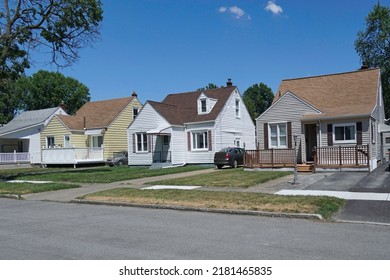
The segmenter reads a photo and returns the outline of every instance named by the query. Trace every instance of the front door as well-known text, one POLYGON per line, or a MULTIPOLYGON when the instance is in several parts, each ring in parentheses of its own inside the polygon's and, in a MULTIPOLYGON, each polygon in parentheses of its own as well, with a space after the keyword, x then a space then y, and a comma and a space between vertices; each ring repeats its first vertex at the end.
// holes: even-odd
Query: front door
POLYGON ((305 135, 306 155, 306 161, 308 161, 309 162, 314 160, 313 153, 313 152, 317 146, 317 125, 315 124, 306 124, 305 127, 305 135))

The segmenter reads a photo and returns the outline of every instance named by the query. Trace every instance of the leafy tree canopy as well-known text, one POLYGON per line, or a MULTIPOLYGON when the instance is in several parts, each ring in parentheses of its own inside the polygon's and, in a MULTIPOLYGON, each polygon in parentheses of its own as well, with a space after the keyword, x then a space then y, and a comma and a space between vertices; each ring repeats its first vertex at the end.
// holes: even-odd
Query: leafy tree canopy
POLYGON ((67 114, 73 114, 84 104, 90 100, 89 88, 75 79, 70 77, 66 77, 62 74, 57 72, 50 72, 41 70, 29 77, 23 77, 16 82, 13 90, 15 95, 20 98, 20 103, 18 107, 19 110, 36 110, 54 107, 58 107, 61 102, 65 103, 67 114))
POLYGON ((272 89, 263 83, 255 84, 248 88, 243 94, 243 100, 250 114, 252 119, 254 120, 262 114, 265 110, 269 108, 272 103, 274 96, 272 89))
POLYGON ((197 91, 201 91, 209 89, 219 88, 218 87, 216 84, 212 83, 207 83, 209 84, 204 87, 198 88, 197 91))
POLYGON ((366 29, 358 32, 357 38, 355 42, 355 48, 363 63, 367 64, 367 66, 371 68, 380 66, 382 75, 382 85, 386 116, 390 118, 390 11, 389 7, 381 6, 379 2, 377 3, 369 13, 365 20, 366 22, 366 29))
POLYGON ((50 53, 49 61, 59 67, 65 67, 71 65, 79 59, 78 51, 82 48, 89 46, 99 37, 99 27, 103 17, 103 13, 101 0, 2 0, 0 4, 0 122, 5 123, 11 120, 17 110, 18 98, 13 92, 14 82, 24 74, 26 68, 30 68, 31 60, 31 53, 35 51, 50 53))

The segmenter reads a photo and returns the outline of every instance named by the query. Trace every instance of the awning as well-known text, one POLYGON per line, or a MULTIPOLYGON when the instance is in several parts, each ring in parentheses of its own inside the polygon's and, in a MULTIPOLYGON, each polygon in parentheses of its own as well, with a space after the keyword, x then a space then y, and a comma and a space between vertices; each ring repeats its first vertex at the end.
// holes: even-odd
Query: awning
POLYGON ((104 134, 104 130, 102 129, 92 129, 90 130, 85 130, 85 135, 100 135, 104 134))
POLYGON ((163 131, 166 130, 171 127, 170 126, 162 125, 164 126, 159 126, 153 129, 148 130, 146 133, 149 134, 169 134, 171 133, 167 131, 163 131))
POLYGON ((390 126, 382 123, 380 124, 379 125, 379 132, 390 132, 390 126))

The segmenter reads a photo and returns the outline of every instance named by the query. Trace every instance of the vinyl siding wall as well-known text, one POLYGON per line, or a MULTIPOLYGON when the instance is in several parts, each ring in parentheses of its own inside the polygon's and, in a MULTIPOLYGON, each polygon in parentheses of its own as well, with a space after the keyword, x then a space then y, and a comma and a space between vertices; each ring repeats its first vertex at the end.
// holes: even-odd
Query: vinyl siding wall
POLYGON ((298 135, 297 146, 300 151, 298 154, 298 162, 305 162, 306 156, 306 150, 304 138, 304 127, 301 122, 303 115, 308 114, 315 114, 319 112, 301 100, 294 95, 289 93, 287 93, 283 96, 256 120, 258 149, 265 149, 264 138, 264 124, 275 123, 291 122, 291 135, 289 141, 293 142, 293 136, 295 132, 298 135))
POLYGON ((245 146, 246 149, 255 149, 256 145, 255 144, 255 126, 245 105, 238 91, 235 91, 228 100, 225 107, 221 113, 217 118, 215 122, 215 133, 213 137, 214 143, 213 142, 214 151, 218 151, 225 147, 233 146, 237 143, 235 141, 239 140, 242 148, 245 146), (240 108, 240 113, 239 117, 236 117, 236 99, 240 100, 239 104, 240 108))
MULTIPOLYGON (((68 135, 72 134, 70 132, 57 117, 53 117, 51 120, 41 133, 41 138, 40 136, 41 142, 41 147, 47 148, 46 138, 49 137, 54 137, 54 139, 55 145, 59 145, 63 147, 64 145, 64 135, 68 135)), ((71 146, 75 144, 72 143, 72 136, 70 140, 71 142, 71 146)))
MULTIPOLYGON (((153 109, 151 105, 147 103, 142 109, 135 120, 131 123, 127 131, 128 142, 129 160, 129 165, 151 165, 153 153, 151 152, 135 152, 133 146, 134 140, 133 138, 135 133, 144 132, 154 129, 158 127, 167 127, 171 125, 164 119, 153 109)), ((153 135, 152 140, 152 146, 156 148, 156 141, 157 137, 153 135)), ((172 141, 173 137, 171 137, 171 149, 173 145, 172 141)))
POLYGON ((141 105, 135 97, 118 116, 108 128, 103 137, 104 153, 103 157, 106 159, 116 152, 125 151, 128 149, 128 145, 127 140, 128 140, 127 133, 127 129, 129 125, 134 119, 133 112, 133 108, 136 107, 141 110, 141 105))

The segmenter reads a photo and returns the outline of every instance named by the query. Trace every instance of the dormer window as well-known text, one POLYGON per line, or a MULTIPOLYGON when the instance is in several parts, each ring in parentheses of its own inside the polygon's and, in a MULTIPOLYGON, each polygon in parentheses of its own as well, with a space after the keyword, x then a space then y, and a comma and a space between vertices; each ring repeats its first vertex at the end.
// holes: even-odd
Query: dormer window
POLYGON ((202 99, 200 100, 201 104, 201 113, 207 113, 207 101, 206 99, 202 99))
POLYGON ((198 114, 207 114, 211 112, 213 108, 217 101, 217 99, 207 97, 203 92, 199 97, 197 101, 198 105, 198 114))

